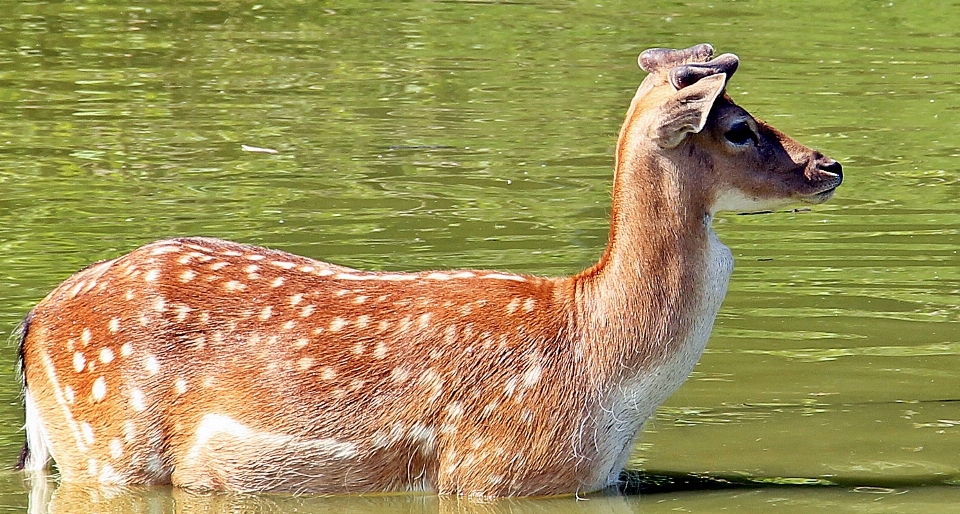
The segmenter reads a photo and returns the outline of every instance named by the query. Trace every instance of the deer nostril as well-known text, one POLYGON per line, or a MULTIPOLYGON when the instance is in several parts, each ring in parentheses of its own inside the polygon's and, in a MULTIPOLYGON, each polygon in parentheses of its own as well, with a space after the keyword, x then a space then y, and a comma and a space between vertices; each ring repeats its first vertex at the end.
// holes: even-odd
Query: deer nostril
POLYGON ((842 165, 838 162, 832 159, 828 158, 821 162, 818 167, 820 170, 828 172, 836 175, 842 178, 842 165))

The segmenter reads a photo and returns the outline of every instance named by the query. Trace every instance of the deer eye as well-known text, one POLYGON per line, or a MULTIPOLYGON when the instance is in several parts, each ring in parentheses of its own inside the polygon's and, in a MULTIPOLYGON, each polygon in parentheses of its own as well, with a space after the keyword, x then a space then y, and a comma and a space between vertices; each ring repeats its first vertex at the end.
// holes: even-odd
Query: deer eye
POLYGON ((738 146, 743 146, 750 142, 757 143, 757 137, 747 122, 743 121, 739 121, 731 126, 729 130, 724 133, 724 138, 731 143, 738 146))

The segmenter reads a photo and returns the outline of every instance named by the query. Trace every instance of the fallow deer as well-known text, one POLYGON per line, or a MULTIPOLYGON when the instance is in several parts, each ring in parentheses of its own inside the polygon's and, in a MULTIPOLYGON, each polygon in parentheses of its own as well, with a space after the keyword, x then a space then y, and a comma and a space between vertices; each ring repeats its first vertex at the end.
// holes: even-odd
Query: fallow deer
POLYGON ((607 246, 598 263, 572 277, 548 278, 491 271, 364 272, 274 250, 208 238, 163 239, 76 273, 43 299, 22 323, 20 352, 27 439, 21 465, 30 470, 44 469, 53 458, 65 483, 162 484, 209 490, 334 493, 415 490, 470 496, 549 495, 595 491, 616 482, 644 423, 690 373, 706 344, 732 272, 733 257, 710 227, 716 211, 769 209, 792 202, 820 203, 830 198, 842 179, 841 164, 793 140, 734 104, 724 88, 740 62, 734 54, 713 57, 713 47, 704 44, 683 50, 651 49, 640 54, 639 64, 647 73, 630 106, 616 145, 611 229, 607 246))

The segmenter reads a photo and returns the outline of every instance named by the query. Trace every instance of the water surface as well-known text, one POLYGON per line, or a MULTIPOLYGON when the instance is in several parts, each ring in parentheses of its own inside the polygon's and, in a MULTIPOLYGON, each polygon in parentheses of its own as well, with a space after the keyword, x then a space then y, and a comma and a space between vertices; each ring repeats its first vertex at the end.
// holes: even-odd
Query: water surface
MULTIPOLYGON (((635 65, 638 52, 653 46, 685 47, 705 40, 743 60, 728 93, 754 114, 844 163, 846 180, 833 202, 810 209, 717 219, 717 231, 737 257, 737 269, 708 349, 690 380, 649 423, 628 467, 657 476, 701 475, 749 487, 602 495, 589 499, 511 500, 482 505, 418 495, 335 498, 198 495, 162 488, 115 491, 62 490, 54 493, 53 511, 68 512, 169 510, 415 512, 428 511, 554 512, 758 511, 947 512, 960 500, 960 203, 960 111, 960 18, 933 2, 642 2, 412 2, 270 3, 198 1, 136 6, 125 2, 0 2, 0 327, 4 338, 47 291, 85 264, 121 254, 154 239, 178 235, 207 235, 260 244, 358 268, 393 270, 480 267, 549 275, 572 274, 597 259, 606 240, 613 144, 626 107, 643 75, 635 65), (243 151, 243 145, 274 149, 276 154, 243 151)), ((0 354, 0 367, 10 370, 0 384, 0 462, 14 462, 23 437, 12 342, 0 354)), ((19 512, 29 503, 20 473, 2 472, 0 504, 19 512)))

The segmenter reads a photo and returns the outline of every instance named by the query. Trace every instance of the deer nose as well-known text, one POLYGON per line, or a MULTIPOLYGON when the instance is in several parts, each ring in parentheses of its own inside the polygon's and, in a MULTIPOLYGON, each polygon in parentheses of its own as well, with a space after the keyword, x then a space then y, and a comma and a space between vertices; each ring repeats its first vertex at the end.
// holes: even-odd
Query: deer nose
POLYGON ((823 171, 836 175, 842 181, 842 165, 838 162, 830 158, 825 158, 818 164, 818 168, 823 171))

